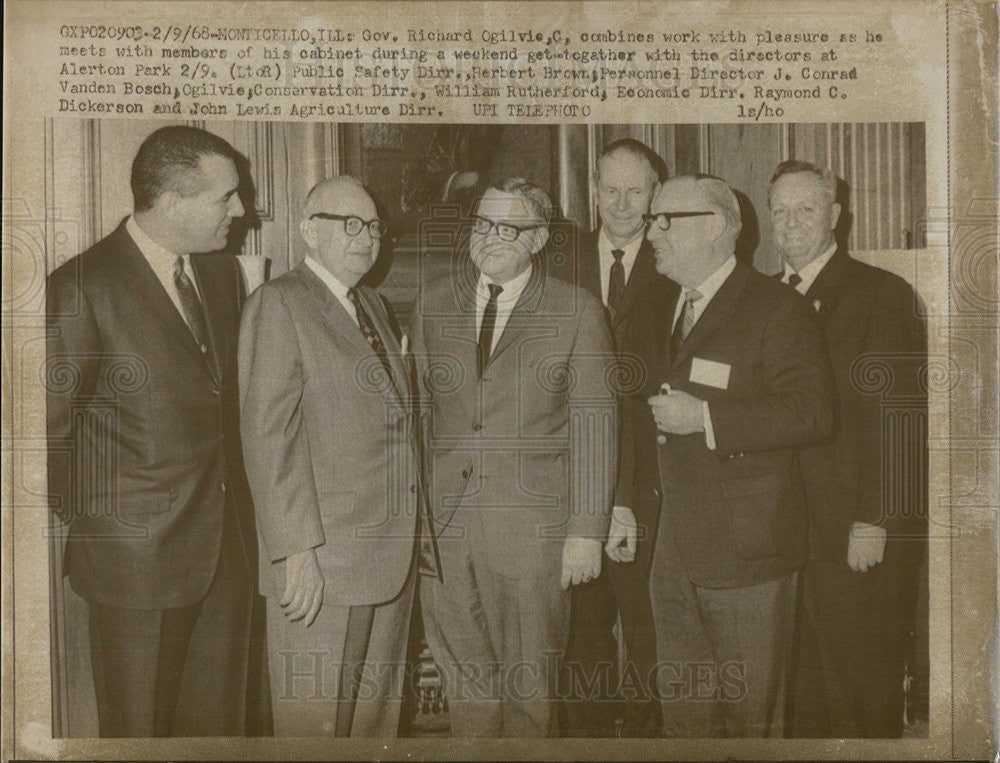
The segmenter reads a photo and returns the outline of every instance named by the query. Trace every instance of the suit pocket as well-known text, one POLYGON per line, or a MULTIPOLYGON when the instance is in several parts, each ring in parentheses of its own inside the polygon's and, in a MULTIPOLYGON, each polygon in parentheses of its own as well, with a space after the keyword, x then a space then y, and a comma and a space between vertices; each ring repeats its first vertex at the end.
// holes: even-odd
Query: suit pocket
POLYGON ((760 560, 772 558, 781 554, 783 546, 783 534, 790 529, 783 526, 781 519, 785 478, 781 473, 765 472, 726 480, 723 484, 723 490, 728 508, 731 537, 736 553, 745 560, 760 560))

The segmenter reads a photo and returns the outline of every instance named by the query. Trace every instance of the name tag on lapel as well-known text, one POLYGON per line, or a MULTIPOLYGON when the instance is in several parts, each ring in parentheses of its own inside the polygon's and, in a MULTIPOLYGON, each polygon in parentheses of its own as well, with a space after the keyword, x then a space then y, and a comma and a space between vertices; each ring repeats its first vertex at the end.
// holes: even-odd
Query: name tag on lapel
POLYGON ((731 366, 728 364, 695 357, 692 362, 690 377, 690 382, 725 390, 728 388, 731 366))

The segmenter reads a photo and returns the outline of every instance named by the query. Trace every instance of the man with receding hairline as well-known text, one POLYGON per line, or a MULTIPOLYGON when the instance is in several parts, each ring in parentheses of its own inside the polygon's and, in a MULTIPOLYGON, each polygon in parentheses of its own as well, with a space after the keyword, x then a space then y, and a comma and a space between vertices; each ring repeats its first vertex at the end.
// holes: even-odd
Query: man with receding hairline
MULTIPOLYGON (((603 575, 592 582, 574 587, 572 593, 571 636, 567 649, 566 694, 567 734, 586 736, 638 736, 656 732, 658 710, 645 683, 655 661, 655 640, 648 590, 648 578, 659 500, 653 492, 639 497, 634 508, 615 506, 606 552, 608 558, 603 575), (617 646, 614 631, 619 614, 627 658, 621 675, 616 675, 617 646), (616 693, 621 684, 623 696, 616 693)), ((593 171, 593 186, 600 216, 600 225, 593 231, 580 237, 576 264, 579 284, 602 301, 619 357, 628 328, 636 316, 637 297, 642 291, 655 291, 663 301, 670 296, 670 282, 656 272, 652 248, 645 236, 644 216, 654 192, 667 173, 663 160, 644 143, 625 137, 606 145, 593 171)), ((622 357, 623 366, 629 368, 630 360, 622 357)), ((640 468, 656 468, 644 462, 640 468)))
POLYGON ((322 181, 308 194, 299 230, 310 251, 298 267, 260 287, 249 299, 242 320, 239 351, 243 441, 261 541, 261 589, 267 598, 269 659, 276 736, 396 736, 404 685, 402 672, 413 597, 419 502, 423 491, 410 370, 388 301, 360 281, 376 261, 385 223, 378 216, 375 203, 359 181, 345 176, 322 181))
POLYGON ((732 189, 719 178, 701 175, 675 177, 660 186, 646 219, 658 271, 680 285, 669 302, 646 300, 636 308, 643 317, 627 337, 626 350, 640 357, 648 370, 647 383, 626 402, 621 472, 615 504, 628 506, 657 479, 663 499, 649 585, 657 638, 656 680, 666 737, 782 736, 784 673, 792 634, 797 572, 805 557, 805 506, 797 465, 797 449, 828 434, 833 415, 830 373, 815 317, 805 300, 736 260, 734 252, 741 225, 740 207, 732 189), (640 451, 656 453, 659 474, 640 473, 631 466, 640 451))
POLYGON ((140 147, 132 166, 133 214, 94 247, 56 270, 48 281, 50 387, 48 391, 49 487, 53 508, 70 523, 64 566, 73 589, 88 601, 91 656, 101 737, 242 735, 247 732, 247 704, 256 567, 253 514, 240 448, 236 374, 236 339, 244 286, 236 258, 218 253, 226 244, 232 220, 243 215, 234 150, 222 138, 190 126, 169 126, 153 132, 140 147), (74 370, 74 384, 65 387, 52 374, 60 368, 74 370))

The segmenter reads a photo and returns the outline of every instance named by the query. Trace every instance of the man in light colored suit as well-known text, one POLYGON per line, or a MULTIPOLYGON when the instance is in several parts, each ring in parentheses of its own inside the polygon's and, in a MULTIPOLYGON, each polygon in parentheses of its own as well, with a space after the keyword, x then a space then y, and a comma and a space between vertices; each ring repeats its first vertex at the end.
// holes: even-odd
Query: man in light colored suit
POLYGON ((377 259, 382 228, 374 203, 358 180, 339 176, 316 185, 307 198, 300 230, 311 251, 302 264, 251 294, 243 315, 239 346, 242 431, 248 473, 257 511, 261 549, 261 590, 267 597, 270 665, 276 736, 393 736, 397 733, 402 689, 402 672, 414 587, 414 555, 420 494, 419 453, 411 407, 410 374, 387 302, 373 289, 357 284, 377 259))
POLYGON ((428 438, 433 515, 441 553, 443 579, 424 578, 420 587, 427 639, 444 678, 453 733, 462 736, 543 736, 556 734, 555 686, 568 628, 571 585, 592 580, 600 573, 602 547, 608 528, 615 461, 615 396, 610 375, 614 361, 610 332, 600 302, 590 294, 544 274, 531 261, 546 245, 551 205, 545 192, 525 179, 512 178, 489 188, 479 203, 470 232, 471 263, 461 262, 452 275, 424 286, 414 314, 413 347, 431 419, 428 438))
POLYGON ((627 507, 656 480, 663 500, 650 578, 650 592, 657 638, 657 681, 666 736, 782 736, 783 694, 793 625, 797 572, 805 559, 805 499, 797 461, 799 448, 827 436, 833 417, 832 379, 819 327, 809 304, 790 289, 736 261, 734 252, 742 221, 736 195, 723 180, 709 176, 680 176, 664 183, 654 198, 647 218, 658 270, 678 284, 671 301, 649 301, 637 308, 645 320, 634 323, 625 349, 641 357, 648 371, 647 384, 626 403, 621 475, 616 503, 627 507), (629 469, 641 452, 657 454, 658 474, 629 469))

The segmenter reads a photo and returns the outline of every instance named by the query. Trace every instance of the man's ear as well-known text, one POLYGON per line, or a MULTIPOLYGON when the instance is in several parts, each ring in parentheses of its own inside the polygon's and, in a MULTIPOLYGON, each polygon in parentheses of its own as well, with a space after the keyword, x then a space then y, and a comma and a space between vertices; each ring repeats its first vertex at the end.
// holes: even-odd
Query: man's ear
POLYGON ((300 222, 299 229, 302 237, 311 249, 316 250, 318 240, 314 220, 306 218, 300 222))
POLYGON ((169 190, 162 193, 155 203, 160 209, 165 218, 174 221, 178 220, 184 215, 183 204, 184 199, 175 191, 169 190))
POLYGON ((724 235, 730 226, 728 218, 726 214, 720 210, 716 210, 716 213, 712 216, 710 226, 710 235, 712 242, 716 241, 724 235))
POLYGON ((536 229, 533 231, 535 235, 534 242, 532 249, 532 255, 536 254, 544 247, 548 240, 549 236, 549 231, 548 226, 536 229))
POLYGON ((831 230, 836 229, 842 209, 840 204, 835 202, 831 206, 831 230))

